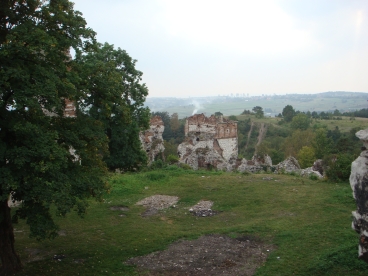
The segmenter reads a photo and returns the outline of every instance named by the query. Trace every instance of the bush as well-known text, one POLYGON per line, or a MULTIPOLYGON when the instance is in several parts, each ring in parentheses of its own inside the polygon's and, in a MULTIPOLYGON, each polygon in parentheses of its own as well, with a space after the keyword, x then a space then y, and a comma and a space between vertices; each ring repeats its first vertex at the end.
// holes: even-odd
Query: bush
POLYGON ((309 167, 311 167, 316 159, 315 152, 313 148, 311 147, 305 146, 304 145, 298 153, 298 161, 302 169, 309 167))
POLYGON ((167 163, 172 164, 174 164, 178 162, 179 161, 179 157, 176 156, 172 154, 171 154, 169 155, 168 155, 166 159, 167 163))
POLYGON ((351 170, 351 164, 354 159, 355 159, 353 155, 349 154, 340 154, 336 155, 329 155, 326 159, 325 157, 324 163, 328 165, 325 171, 327 178, 332 181, 348 181, 350 176, 351 170))
POLYGON ((167 166, 163 160, 159 159, 160 160, 153 161, 150 166, 149 168, 153 170, 156 169, 158 169, 163 168, 167 166))
POLYGON ((181 165, 180 163, 180 167, 185 170, 191 170, 192 168, 187 164, 182 163, 181 165))

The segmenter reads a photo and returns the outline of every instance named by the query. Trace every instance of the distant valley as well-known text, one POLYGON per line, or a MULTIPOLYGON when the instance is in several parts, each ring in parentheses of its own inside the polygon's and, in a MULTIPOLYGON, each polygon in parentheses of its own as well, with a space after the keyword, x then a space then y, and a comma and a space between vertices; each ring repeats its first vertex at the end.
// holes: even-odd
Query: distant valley
POLYGON ((219 111, 226 116, 233 115, 239 115, 245 110, 252 110, 253 106, 262 106, 266 116, 274 116, 279 114, 286 105, 292 105, 295 110, 312 112, 333 111, 337 109, 341 112, 345 112, 359 110, 368 107, 368 93, 362 92, 349 92, 338 91, 334 92, 326 92, 315 94, 298 94, 276 95, 253 96, 249 97, 243 96, 223 96, 201 97, 182 98, 168 97, 148 97, 145 104, 153 111, 166 111, 170 114, 174 113, 178 113, 179 118, 184 118, 197 113, 203 113, 207 116, 219 111))

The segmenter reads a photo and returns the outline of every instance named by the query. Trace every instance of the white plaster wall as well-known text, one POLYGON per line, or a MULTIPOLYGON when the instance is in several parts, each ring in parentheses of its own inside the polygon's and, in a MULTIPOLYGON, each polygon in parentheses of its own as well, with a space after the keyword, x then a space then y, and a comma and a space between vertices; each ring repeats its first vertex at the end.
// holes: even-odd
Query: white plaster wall
POLYGON ((224 158, 224 159, 228 161, 231 157, 237 157, 237 138, 226 138, 224 139, 217 139, 219 145, 223 151, 222 155, 224 158))

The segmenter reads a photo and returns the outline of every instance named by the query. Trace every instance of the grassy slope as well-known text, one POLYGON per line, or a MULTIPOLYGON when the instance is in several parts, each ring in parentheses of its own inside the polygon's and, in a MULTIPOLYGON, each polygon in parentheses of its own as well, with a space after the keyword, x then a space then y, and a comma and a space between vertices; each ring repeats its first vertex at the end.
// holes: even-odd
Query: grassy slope
POLYGON ((27 263, 21 275, 135 275, 134 268, 123 265, 123 261, 131 257, 163 249, 174 241, 181 238, 192 239, 204 234, 213 233, 222 233, 231 235, 246 234, 256 235, 268 242, 276 244, 278 249, 271 253, 265 265, 259 269, 257 275, 367 275, 368 266, 357 259, 357 236, 351 228, 351 212, 355 207, 350 188, 348 183, 327 183, 288 175, 244 175, 235 173, 183 171, 174 167, 168 169, 137 174, 113 175, 110 182, 112 186, 111 193, 106 194, 104 204, 92 201, 87 216, 83 220, 71 213, 67 219, 58 219, 65 236, 61 236, 53 241, 37 242, 28 238, 28 228, 22 223, 16 226, 16 247, 25 263, 32 252, 42 260, 27 263), (171 208, 155 216, 142 218, 139 214, 144 211, 143 207, 135 205, 136 201, 155 194, 175 195, 181 198, 176 208, 171 208), (222 211, 219 215, 207 218, 198 218, 189 214, 188 208, 202 199, 215 201, 213 209, 222 211), (126 212, 112 211, 108 208, 114 205, 126 205, 131 209, 126 212), (52 260, 53 254, 63 254, 67 257, 61 261, 52 260), (267 176, 272 176, 273 180, 263 180, 267 176), (119 217, 120 213, 125 213, 126 217, 119 217))

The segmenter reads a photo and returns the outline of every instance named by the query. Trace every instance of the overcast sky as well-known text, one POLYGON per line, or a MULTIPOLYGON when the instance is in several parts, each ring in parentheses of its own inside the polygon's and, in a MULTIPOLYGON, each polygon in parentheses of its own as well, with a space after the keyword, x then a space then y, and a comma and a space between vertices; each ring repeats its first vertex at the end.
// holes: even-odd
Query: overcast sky
POLYGON ((89 26, 97 32, 98 42, 107 42, 127 51, 131 57, 137 60, 136 68, 143 72, 143 82, 149 87, 149 96, 154 97, 168 96, 181 97, 211 96, 237 94, 254 95, 266 94, 313 93, 332 91, 368 92, 368 0, 250 0, 104 0, 75 0, 75 10, 81 11, 89 26))

